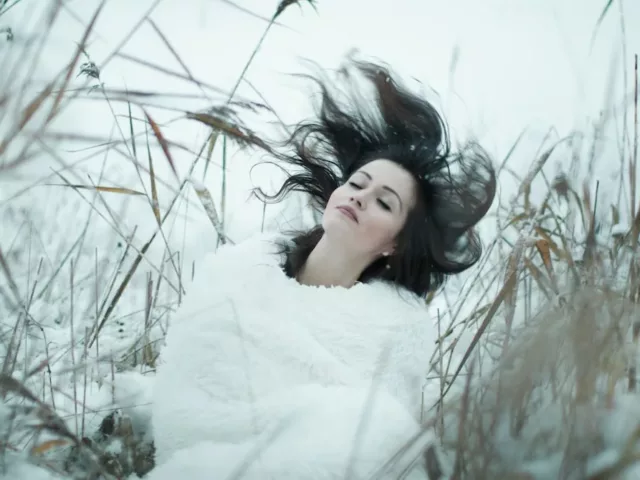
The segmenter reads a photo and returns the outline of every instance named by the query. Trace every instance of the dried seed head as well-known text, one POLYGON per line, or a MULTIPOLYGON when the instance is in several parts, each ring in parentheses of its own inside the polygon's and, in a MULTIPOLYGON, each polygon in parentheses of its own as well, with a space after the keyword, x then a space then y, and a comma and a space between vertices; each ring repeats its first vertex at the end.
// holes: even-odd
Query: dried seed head
POLYGON ((554 179, 552 187, 558 195, 566 199, 568 198, 568 194, 570 187, 566 174, 562 173, 558 173, 554 179))
POLYGON ((6 40, 7 42, 11 42, 14 38, 14 36, 11 28, 9 27, 3 27, 5 28, 0 28, 0 34, 5 34, 6 36, 6 40))
MULTIPOLYGON (((277 19, 287 8, 295 4, 300 6, 301 0, 282 0, 279 4, 273 17, 273 20, 277 19)), ((315 3, 315 0, 307 0, 307 1, 311 7, 317 10, 315 3)))
POLYGON ((94 62, 90 61, 81 64, 80 69, 78 76, 83 75, 100 80, 100 70, 94 62))

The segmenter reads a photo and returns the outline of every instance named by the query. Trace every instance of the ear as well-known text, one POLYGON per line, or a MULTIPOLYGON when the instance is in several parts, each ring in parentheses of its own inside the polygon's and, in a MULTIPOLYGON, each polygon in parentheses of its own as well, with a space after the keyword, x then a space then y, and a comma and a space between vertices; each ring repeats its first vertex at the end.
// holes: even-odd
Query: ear
POLYGON ((395 243, 390 243, 382 249, 382 256, 387 257, 391 256, 395 253, 396 247, 395 243))

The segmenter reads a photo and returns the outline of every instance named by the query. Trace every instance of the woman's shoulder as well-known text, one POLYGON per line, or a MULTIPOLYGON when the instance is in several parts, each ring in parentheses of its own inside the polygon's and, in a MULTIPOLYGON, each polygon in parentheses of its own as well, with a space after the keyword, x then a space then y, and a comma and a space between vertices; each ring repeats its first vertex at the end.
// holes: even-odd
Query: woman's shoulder
POLYGON ((216 251, 206 254, 194 264, 192 277, 185 282, 186 295, 178 309, 174 323, 183 321, 180 319, 195 317, 208 310, 213 313, 213 307, 222 308, 230 301, 241 299, 249 300, 250 296, 263 291, 262 285, 274 285, 274 279, 280 275, 281 250, 280 243, 283 239, 281 234, 274 232, 267 232, 253 235, 235 244, 227 243, 220 246, 216 251))
POLYGON ((253 235, 237 243, 226 243, 220 246, 216 251, 207 253, 193 263, 191 279, 185 282, 185 288, 189 297, 208 293, 209 297, 214 292, 228 294, 243 287, 243 285, 252 280, 265 275, 279 266, 281 262, 280 248, 281 235, 276 232, 268 232, 253 235), (270 268, 264 270, 265 265, 270 268))

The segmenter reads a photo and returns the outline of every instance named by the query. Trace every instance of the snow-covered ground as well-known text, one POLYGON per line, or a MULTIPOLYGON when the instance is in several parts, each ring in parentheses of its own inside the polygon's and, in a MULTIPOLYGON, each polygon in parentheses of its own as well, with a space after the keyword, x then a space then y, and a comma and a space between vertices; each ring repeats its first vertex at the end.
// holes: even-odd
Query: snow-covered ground
MULTIPOLYGON (((131 421, 133 430, 142 438, 149 435, 148 423, 154 360, 171 317, 203 255, 217 248, 216 231, 190 183, 179 198, 176 193, 209 132, 199 123, 179 118, 185 110, 199 111, 224 104, 265 29, 279 2, 275 0, 216 1, 206 0, 106 0, 80 62, 95 62, 101 78, 72 75, 70 89, 94 85, 94 90, 69 103, 37 142, 29 137, 43 119, 39 115, 0 157, 0 167, 31 142, 38 158, 10 171, 0 170, 0 248, 8 269, 0 268, 0 358, 13 358, 14 372, 40 401, 52 407, 74 435, 91 437, 114 410, 131 421), (174 174, 139 105, 115 100, 115 90, 157 92, 152 97, 135 96, 173 144, 170 151, 179 179, 174 174), (155 174, 160 215, 166 214, 174 198, 178 199, 113 309, 109 308, 141 250, 158 229, 150 200, 152 164, 155 174), (69 188, 66 183, 127 188, 146 195, 69 188), (174 75, 149 67, 149 63, 177 73, 174 75), (109 141, 120 142, 113 149, 103 147, 109 141), (131 128, 136 136, 135 147, 129 139, 131 128)), ((603 238, 624 233, 630 224, 628 203, 618 201, 620 178, 629 174, 619 159, 622 144, 628 157, 632 132, 622 129, 624 92, 633 92, 633 53, 640 51, 640 30, 631 27, 640 20, 640 4, 632 0, 616 1, 593 37, 605 0, 536 1, 484 0, 372 2, 365 0, 317 0, 317 12, 305 1, 288 9, 268 33, 234 98, 266 103, 287 123, 310 113, 308 85, 286 74, 304 71, 303 57, 334 69, 350 48, 382 58, 439 104, 450 122, 454 141, 475 134, 501 164, 522 131, 526 130, 502 172, 495 212, 480 227, 490 254, 481 266, 453 283, 433 301, 432 310, 443 317, 443 332, 455 311, 459 320, 494 297, 501 285, 490 278, 506 255, 503 242, 491 248, 522 179, 546 149, 576 129, 593 138, 594 125, 602 118, 615 119, 602 128, 603 141, 593 156, 606 159, 589 166, 589 141, 584 144, 577 169, 571 162, 574 145, 561 144, 544 167, 550 177, 563 170, 575 182, 589 174, 592 196, 598 180, 598 201, 603 211, 620 204, 619 219, 597 235, 603 238)), ((0 29, 11 27, 13 41, 0 40, 0 98, 9 97, 7 107, 0 101, 0 143, 20 118, 14 100, 24 107, 70 59, 100 1, 65 2, 38 53, 52 1, 22 0, 0 17, 0 29)), ((251 167, 266 155, 219 141, 209 166, 190 173, 210 191, 228 237, 238 242, 260 229, 308 224, 314 220, 297 197, 284 205, 265 207, 249 195, 252 186, 274 187, 281 177, 274 166, 251 167)), ((264 109, 245 119, 255 131, 276 134, 275 117, 264 109)), ((49 479, 44 470, 13 462, 6 479, 49 479)), ((455 324, 455 357, 459 359, 476 331, 455 324)), ((539 177, 532 185, 532 199, 539 202, 548 187, 539 177)), ((38 442, 46 456, 63 447, 47 443, 46 434, 38 442)), ((517 233, 507 232, 508 240, 515 242, 517 233)), ((32 437, 18 439, 26 445, 32 437)))

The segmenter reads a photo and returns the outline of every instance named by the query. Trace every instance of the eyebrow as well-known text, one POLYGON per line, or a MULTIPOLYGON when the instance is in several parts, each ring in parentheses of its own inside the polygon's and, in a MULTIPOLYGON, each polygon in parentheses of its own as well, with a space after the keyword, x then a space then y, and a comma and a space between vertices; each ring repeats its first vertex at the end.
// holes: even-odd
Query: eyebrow
MULTIPOLYGON (((382 188, 387 191, 395 195, 397 198, 400 204, 401 209, 403 209, 403 203, 401 198, 397 192, 393 189, 387 185, 383 185, 382 188)), ((354 173, 359 173, 365 175, 369 180, 373 180, 372 176, 367 172, 363 170, 358 170, 358 171, 354 173)))

